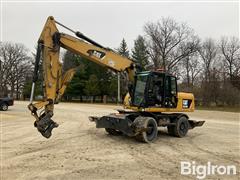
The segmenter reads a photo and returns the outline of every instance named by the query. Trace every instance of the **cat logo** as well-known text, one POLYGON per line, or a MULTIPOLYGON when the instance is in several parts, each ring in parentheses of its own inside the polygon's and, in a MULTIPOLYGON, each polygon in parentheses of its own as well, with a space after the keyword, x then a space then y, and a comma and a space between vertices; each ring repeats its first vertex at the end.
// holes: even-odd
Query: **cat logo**
POLYGON ((99 59, 103 60, 104 56, 105 58, 105 53, 97 50, 89 50, 86 52, 90 55, 88 56, 93 56, 99 59))

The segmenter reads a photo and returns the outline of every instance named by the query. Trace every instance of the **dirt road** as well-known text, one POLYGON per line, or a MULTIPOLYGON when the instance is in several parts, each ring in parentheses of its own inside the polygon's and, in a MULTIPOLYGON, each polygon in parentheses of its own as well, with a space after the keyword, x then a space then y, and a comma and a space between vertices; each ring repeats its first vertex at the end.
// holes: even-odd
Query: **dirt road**
MULTIPOLYGON (((46 179, 50 180, 61 179, 63 180, 68 179, 196 179, 196 175, 186 175, 184 176, 180 174, 180 161, 195 161, 196 164, 206 165, 208 161, 216 165, 235 165, 239 174, 240 153, 239 140, 239 122, 240 117, 239 113, 233 113, 212 111, 199 111, 189 114, 191 119, 200 120, 207 120, 202 128, 197 128, 193 130, 184 138, 177 138, 166 135, 166 129, 161 129, 157 140, 151 144, 147 144, 136 142, 135 139, 122 136, 114 137, 107 134, 104 129, 96 129, 95 124, 88 121, 88 115, 103 115, 113 111, 121 107, 97 105, 62 103, 56 106, 54 120, 61 124, 58 128, 53 130, 53 135, 50 139, 46 139, 41 136, 33 126, 33 119, 26 107, 28 102, 15 102, 15 106, 10 108, 7 112, 0 112, 1 126, 1 179, 19 179, 23 180, 30 179, 46 179)), ((212 175, 206 177, 209 179, 238 179, 238 176, 230 176, 212 175)))

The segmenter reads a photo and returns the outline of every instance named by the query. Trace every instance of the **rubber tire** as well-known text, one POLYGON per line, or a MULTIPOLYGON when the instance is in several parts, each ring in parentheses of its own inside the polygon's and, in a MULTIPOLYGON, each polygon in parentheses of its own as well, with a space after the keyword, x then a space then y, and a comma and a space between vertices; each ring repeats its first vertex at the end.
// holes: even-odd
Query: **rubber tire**
POLYGON ((124 134, 122 132, 111 128, 105 128, 105 131, 109 134, 114 136, 118 136, 124 134))
POLYGON ((185 116, 184 116, 180 117, 180 118, 176 120, 176 125, 174 126, 168 126, 168 133, 171 135, 182 138, 183 137, 187 135, 189 129, 189 125, 188 120, 185 116))
POLYGON ((135 135, 136 140, 147 143, 151 143, 151 142, 155 141, 158 135, 158 127, 155 119, 150 117, 141 117, 144 129, 145 128, 149 127, 149 125, 151 125, 153 129, 152 128, 152 132, 148 133, 147 131, 143 132, 142 132, 136 136, 135 135))
POLYGON ((8 110, 8 105, 5 103, 4 102, 1 106, 1 110, 6 111, 8 110))

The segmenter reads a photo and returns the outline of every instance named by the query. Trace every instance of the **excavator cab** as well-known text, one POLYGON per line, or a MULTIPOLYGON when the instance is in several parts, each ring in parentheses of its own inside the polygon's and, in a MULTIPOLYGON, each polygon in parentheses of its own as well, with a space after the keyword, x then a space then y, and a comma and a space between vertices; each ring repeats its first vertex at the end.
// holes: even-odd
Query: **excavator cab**
POLYGON ((148 108, 153 107, 172 108, 176 108, 178 99, 177 98, 177 82, 176 77, 164 72, 158 71, 146 71, 144 72, 136 73, 134 86, 132 90, 132 105, 137 107, 148 108))
POLYGON ((136 73, 134 83, 129 89, 130 99, 129 96, 125 99, 126 102, 128 98, 130 104, 125 106, 125 109, 119 109, 117 113, 113 113, 100 117, 90 116, 88 120, 96 122, 96 128, 105 128, 106 132, 112 135, 124 134, 131 137, 134 137, 138 140, 145 142, 151 142, 156 139, 158 132, 158 127, 167 127, 169 135, 180 137, 185 137, 189 129, 192 129, 203 125, 205 121, 199 121, 189 120, 189 117, 181 111, 190 112, 194 110, 194 96, 190 93, 178 92, 177 85, 177 78, 169 73, 162 71, 145 71, 143 72, 136 73))

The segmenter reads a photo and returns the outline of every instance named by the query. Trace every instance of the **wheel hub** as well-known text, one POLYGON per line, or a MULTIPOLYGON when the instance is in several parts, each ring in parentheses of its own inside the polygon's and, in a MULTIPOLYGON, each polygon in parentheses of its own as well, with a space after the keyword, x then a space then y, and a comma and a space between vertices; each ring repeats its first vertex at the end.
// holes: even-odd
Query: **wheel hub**
POLYGON ((149 135, 152 134, 153 130, 153 126, 148 126, 146 133, 149 135))
POLYGON ((7 110, 7 105, 4 104, 2 107, 2 108, 4 111, 7 110))

